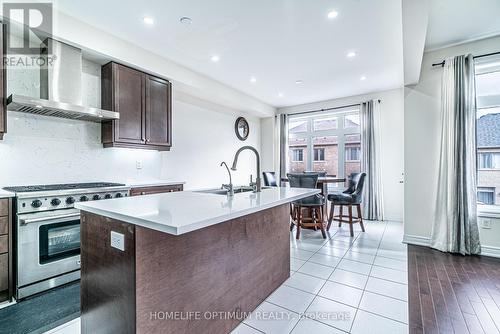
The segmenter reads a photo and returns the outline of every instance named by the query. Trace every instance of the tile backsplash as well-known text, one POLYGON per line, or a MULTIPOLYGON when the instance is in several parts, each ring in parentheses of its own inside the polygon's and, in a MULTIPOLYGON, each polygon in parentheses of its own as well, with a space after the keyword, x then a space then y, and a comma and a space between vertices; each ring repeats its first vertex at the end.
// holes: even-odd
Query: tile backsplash
POLYGON ((0 143, 0 186, 45 183, 99 181, 109 181, 126 182, 130 180, 144 180, 159 179, 161 172, 161 152, 153 151, 113 148, 103 149, 101 142, 100 124, 96 123, 71 120, 13 112, 8 112, 8 132, 0 143), (142 169, 136 169, 136 163, 139 159, 142 163, 142 169))

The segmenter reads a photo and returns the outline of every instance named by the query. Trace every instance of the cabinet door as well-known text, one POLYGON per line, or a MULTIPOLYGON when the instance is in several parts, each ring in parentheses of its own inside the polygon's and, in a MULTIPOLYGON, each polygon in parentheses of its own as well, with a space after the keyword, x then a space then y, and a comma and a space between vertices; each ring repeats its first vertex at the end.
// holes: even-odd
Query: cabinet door
POLYGON ((144 101, 144 75, 143 73, 121 65, 113 64, 115 66, 114 70, 114 95, 114 110, 120 113, 120 119, 115 122, 115 141, 126 143, 145 143, 145 124, 144 101))
MULTIPOLYGON (((0 254, 0 292, 1 292, 8 289, 9 287, 9 267, 8 254, 0 254)), ((0 299, 0 301, 4 301, 2 300, 0 299)))
POLYGON ((146 75, 145 81, 146 91, 145 107, 146 113, 146 144, 150 145, 165 146, 171 146, 171 85, 168 81, 158 78, 152 76, 146 75))

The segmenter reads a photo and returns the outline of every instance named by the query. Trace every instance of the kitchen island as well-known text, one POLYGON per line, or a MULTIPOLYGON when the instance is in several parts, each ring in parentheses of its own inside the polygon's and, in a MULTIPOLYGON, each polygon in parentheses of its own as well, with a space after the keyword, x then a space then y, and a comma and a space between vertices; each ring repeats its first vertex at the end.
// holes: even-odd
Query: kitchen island
POLYGON ((202 192, 182 192, 77 203, 76 207, 81 211, 81 333, 229 333, 268 296, 288 278, 290 273, 289 218, 289 202, 319 193, 319 189, 276 188, 263 189, 260 193, 245 192, 229 196, 202 192))

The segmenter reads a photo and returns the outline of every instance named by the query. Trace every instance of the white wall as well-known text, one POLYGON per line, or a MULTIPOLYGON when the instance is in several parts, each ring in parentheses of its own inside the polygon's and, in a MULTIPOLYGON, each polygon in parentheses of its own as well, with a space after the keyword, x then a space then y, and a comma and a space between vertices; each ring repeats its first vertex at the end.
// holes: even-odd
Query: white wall
POLYGON ((403 107, 404 102, 403 89, 398 89, 363 95, 349 97, 291 107, 282 108, 277 111, 281 113, 284 112, 288 113, 293 112, 343 106, 359 103, 372 99, 381 99, 381 160, 383 191, 384 195, 384 207, 386 219, 391 220, 403 221, 403 216, 404 204, 403 200, 404 192, 404 184, 399 182, 403 179, 404 165, 404 137, 403 133, 404 115, 403 107))
POLYGON ((277 154, 275 142, 275 117, 260 118, 261 132, 261 156, 262 164, 261 162, 262 171, 277 171, 276 168, 275 158, 277 154))
MULTIPOLYGON (((500 51, 500 37, 497 37, 460 45, 427 53, 424 56, 419 83, 417 85, 405 87, 405 100, 404 104, 405 112, 404 122, 405 162, 406 183, 405 190, 405 237, 408 241, 424 243, 428 243, 434 218, 436 189, 437 185, 441 113, 440 107, 442 67, 432 67, 432 63, 441 61, 446 57, 470 53, 477 55, 500 51)), ((500 247, 500 235, 496 234, 494 238, 483 238, 488 242, 484 246, 500 247)), ((487 231, 480 229, 482 236, 487 231)), ((500 220, 494 220, 495 224, 500 224, 500 220)))
MULTIPOLYGON (((188 181, 184 189, 219 187, 223 183, 229 183, 227 170, 219 164, 224 161, 231 167, 235 152, 242 146, 251 145, 260 150, 261 130, 260 119, 212 104, 204 102, 174 91, 173 113, 173 146, 171 151, 162 153, 162 178, 188 181), (249 138, 245 141, 237 140, 234 129, 234 123, 238 116, 245 116, 250 126, 249 138)), ((251 173, 255 181, 256 173, 254 152, 245 151, 240 154, 237 171, 232 171, 234 184, 248 185, 251 173)))

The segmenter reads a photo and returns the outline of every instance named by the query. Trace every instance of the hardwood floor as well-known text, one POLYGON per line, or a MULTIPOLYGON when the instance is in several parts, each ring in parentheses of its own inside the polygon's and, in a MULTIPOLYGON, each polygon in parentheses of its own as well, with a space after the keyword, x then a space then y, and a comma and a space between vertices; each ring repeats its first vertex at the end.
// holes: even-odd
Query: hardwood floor
POLYGON ((409 324, 409 333, 500 333, 500 259, 479 256, 467 257, 448 254, 424 247, 408 245, 408 254, 409 324))

